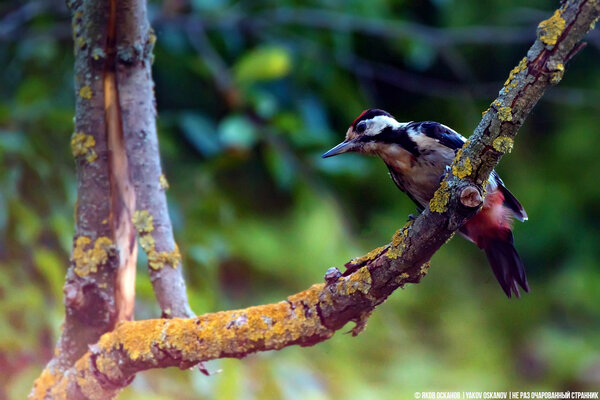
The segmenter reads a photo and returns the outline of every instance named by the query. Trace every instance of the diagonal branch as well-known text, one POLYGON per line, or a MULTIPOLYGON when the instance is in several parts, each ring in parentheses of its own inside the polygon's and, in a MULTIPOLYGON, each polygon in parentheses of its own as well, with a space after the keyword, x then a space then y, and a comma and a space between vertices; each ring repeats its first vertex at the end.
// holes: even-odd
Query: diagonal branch
POLYGON ((537 39, 524 59, 512 71, 499 96, 484 115, 474 134, 457 157, 425 212, 396 233, 391 243, 347 264, 348 270, 344 277, 336 268, 326 273, 326 283, 314 285, 307 290, 289 297, 286 301, 239 310, 210 314, 188 319, 164 319, 120 323, 114 331, 106 334, 69 370, 58 377, 47 369, 37 381, 31 398, 111 398, 141 370, 160 367, 176 366, 187 368, 202 361, 224 357, 242 357, 253 352, 277 349, 292 345, 309 346, 329 338, 349 320, 357 323, 354 334, 359 333, 373 309, 396 289, 407 283, 417 283, 427 272, 429 259, 476 210, 484 194, 482 188, 489 175, 504 153, 511 150, 514 137, 528 114, 547 88, 560 81, 566 63, 579 48, 578 44, 600 15, 600 4, 595 0, 575 0, 567 2, 549 19, 539 24, 537 39))

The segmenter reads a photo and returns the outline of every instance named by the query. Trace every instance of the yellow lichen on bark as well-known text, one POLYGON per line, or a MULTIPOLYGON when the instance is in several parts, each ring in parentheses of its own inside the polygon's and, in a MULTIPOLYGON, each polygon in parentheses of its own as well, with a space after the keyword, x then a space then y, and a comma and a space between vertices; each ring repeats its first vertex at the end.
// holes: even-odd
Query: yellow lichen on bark
POLYGON ((164 326, 169 320, 154 319, 154 320, 137 321, 134 325, 128 322, 122 322, 118 324, 114 331, 104 334, 100 339, 98 343, 100 354, 95 361, 104 367, 102 372, 110 376, 115 375, 109 369, 113 364, 103 358, 112 356, 109 352, 122 348, 131 360, 148 360, 152 358, 152 345, 160 343, 161 338, 165 339, 163 336, 164 326))
POLYGON ((351 295, 358 291, 364 294, 368 294, 372 283, 372 279, 368 268, 365 266, 356 271, 352 274, 348 276, 340 278, 336 283, 336 287, 339 293, 346 295, 351 295))
POLYGON ((543 21, 538 25, 539 39, 545 44, 551 46, 555 45, 558 39, 562 33, 565 28, 566 23, 562 15, 562 11, 559 9, 554 12, 553 16, 548 19, 543 21))
POLYGON ((403 287, 406 282, 406 278, 407 280, 410 276, 408 273, 404 272, 403 272, 395 278, 395 282, 399 285, 403 287))
POLYGON ((504 136, 500 136, 500 137, 495 138, 492 144, 493 148, 497 151, 504 153, 510 153, 512 150, 514 144, 514 140, 512 138, 504 136))
POLYGON ((391 245, 387 253, 387 257, 391 259, 396 259, 401 256, 406 246, 406 236, 409 229, 413 222, 414 221, 408 221, 401 229, 397 230, 395 234, 393 235, 391 245))
POLYGON ((512 121, 512 109, 509 107, 500 107, 498 111, 498 117, 500 121, 512 121))
POLYGON ((107 398, 106 386, 99 382, 98 377, 94 372, 94 370, 91 366, 92 362, 91 359, 91 354, 88 352, 75 363, 75 368, 78 372, 76 376, 76 381, 82 393, 86 396, 85 398, 92 400, 102 400, 107 398))
POLYGON ((385 250, 386 246, 380 246, 380 247, 373 249, 363 256, 357 257, 351 260, 351 264, 356 265, 362 264, 368 261, 370 261, 374 259, 384 250, 385 250))
POLYGON ((84 37, 80 36, 76 38, 76 47, 74 48, 78 48, 82 49, 86 46, 86 42, 84 37))
POLYGON ((113 358, 109 357, 98 357, 95 362, 97 370, 101 373, 107 377, 112 381, 117 381, 123 379, 123 375, 121 371, 117 362, 113 358))
POLYGON ((465 177, 470 175, 472 172, 472 167, 470 158, 467 157, 464 161, 460 161, 452 166, 452 170, 453 174, 454 175, 461 179, 465 177))
POLYGON ((152 232, 154 230, 153 221, 153 217, 148 210, 136 210, 132 218, 132 222, 137 230, 140 234, 152 232))
POLYGON ((169 188, 169 184, 164 173, 160 175, 159 179, 159 183, 162 190, 166 190, 169 188))
POLYGON ((79 95, 80 97, 88 100, 91 99, 92 95, 92 90, 90 86, 86 85, 80 88, 79 95))
POLYGON ((564 74, 564 64, 560 63, 555 66, 555 67, 552 73, 551 78, 551 83, 553 84, 557 84, 561 81, 564 74))
MULTIPOLYGON (((420 272, 421 277, 423 277, 427 274, 430 267, 430 261, 425 262, 420 268, 419 274, 420 272)), ((450 237, 451 238, 453 235, 450 237)))
POLYGON ((93 148, 96 144, 95 138, 91 135, 87 135, 82 132, 75 132, 72 136, 71 141, 71 145, 72 153, 74 157, 85 156, 88 162, 92 162, 96 160, 97 154, 93 148))
POLYGON ((437 190, 432 198, 429 203, 429 207, 432 212, 442 213, 446 211, 448 202, 450 198, 450 194, 448 182, 444 181, 437 190))
POLYGON ((147 235, 142 235, 139 239, 139 243, 143 250, 147 253, 152 252, 155 248, 155 241, 151 234, 145 234, 147 235))
POLYGON ((35 380, 34 384, 33 389, 29 397, 30 400, 40 400, 44 399, 49 388, 52 388, 56 386, 56 383, 60 376, 53 374, 49 369, 45 369, 39 377, 35 380))
POLYGON ((162 269, 164 266, 168 265, 173 268, 177 268, 181 261, 181 254, 176 243, 172 251, 162 251, 160 252, 156 250, 155 240, 150 233, 154 230, 153 217, 147 210, 136 210, 132 218, 132 221, 139 235, 139 242, 141 246, 147 254, 149 266, 153 269, 156 270, 162 269))
POLYGON ((74 271, 79 277, 87 276, 88 274, 97 272, 99 266, 107 262, 110 255, 114 252, 115 248, 111 239, 107 237, 101 237, 96 240, 92 248, 87 248, 91 243, 91 239, 85 236, 81 236, 76 239, 77 240, 73 249, 72 260, 74 267, 74 271))
POLYGON ((519 64, 512 69, 509 74, 509 76, 504 84, 504 91, 507 92, 511 89, 517 86, 518 82, 515 78, 520 72, 525 70, 527 67, 527 59, 525 56, 519 63, 519 64))
MULTIPOLYGON (((176 243, 174 250, 170 251, 166 251, 158 252, 153 247, 150 251, 146 251, 147 253, 149 265, 152 269, 157 270, 162 268, 167 265, 171 266, 173 268, 177 268, 181 261, 181 254, 176 243)), ((149 234, 144 236, 150 236, 149 234)))
POLYGON ((208 314, 193 319, 162 319, 131 322, 124 322, 118 325, 113 332, 103 335, 98 342, 96 364, 98 371, 110 378, 118 378, 118 366, 111 357, 113 351, 124 351, 132 361, 152 361, 157 351, 174 352, 181 355, 182 359, 197 362, 225 356, 248 353, 260 348, 279 349, 294 341, 313 336, 328 338, 334 333, 321 324, 317 308, 320 294, 324 286, 319 284, 288 298, 287 301, 244 309, 208 314))

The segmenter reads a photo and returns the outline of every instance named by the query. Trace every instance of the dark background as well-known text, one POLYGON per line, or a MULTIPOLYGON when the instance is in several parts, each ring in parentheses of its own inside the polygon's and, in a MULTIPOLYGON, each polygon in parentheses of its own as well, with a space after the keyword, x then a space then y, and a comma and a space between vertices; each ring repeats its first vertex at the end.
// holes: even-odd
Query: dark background
MULTIPOLYGON (((417 1, 365 0, 293 1, 169 0, 150 4, 150 14, 157 36, 154 67, 163 165, 171 186, 168 195, 177 241, 182 252, 192 309, 201 313, 278 301, 323 279, 325 271, 386 242, 416 208, 392 183, 381 161, 351 154, 324 160, 319 155, 341 140, 349 124, 364 108, 383 107, 402 121, 435 119, 469 136, 507 77, 534 40, 537 23, 551 15, 558 1, 417 1)), ((222 372, 206 378, 197 371, 157 370, 139 375, 120 398, 177 399, 382 399, 411 398, 414 391, 559 390, 598 390, 600 386, 600 269, 600 179, 600 112, 599 34, 592 31, 587 48, 571 61, 559 86, 548 91, 521 129, 513 151, 497 168, 510 189, 522 202, 531 220, 515 227, 515 243, 526 265, 532 290, 520 300, 507 300, 494 278, 482 252, 461 238, 455 238, 434 256, 429 275, 419 284, 398 291, 374 313, 365 332, 356 338, 341 334, 311 349, 291 348, 235 360, 208 362, 208 370, 222 372)), ((51 355, 63 320, 62 286, 71 248, 76 173, 69 146, 74 112, 73 55, 70 17, 62 1, 0 2, 0 343, 0 399, 22 399, 51 355)), ((159 316, 143 258, 138 269, 136 319, 159 316)))

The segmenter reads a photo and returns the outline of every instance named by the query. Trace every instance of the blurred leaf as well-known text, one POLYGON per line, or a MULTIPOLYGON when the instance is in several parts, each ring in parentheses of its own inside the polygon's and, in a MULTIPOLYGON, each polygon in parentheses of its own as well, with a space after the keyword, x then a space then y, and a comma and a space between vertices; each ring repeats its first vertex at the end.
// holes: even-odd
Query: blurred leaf
POLYGON ((406 54, 408 63, 416 70, 420 71, 424 71, 430 68, 433 64, 437 55, 436 49, 429 45, 429 44, 414 40, 410 40, 408 47, 408 51, 406 54))
POLYGON ((68 260, 63 260, 55 253, 45 248, 35 248, 33 252, 34 261, 38 271, 44 277, 54 296, 55 301, 60 303, 62 298, 62 287, 68 264, 68 260))
POLYGON ((26 245, 30 244, 36 240, 42 229, 42 223, 39 216, 29 207, 25 203, 14 201, 11 204, 11 212, 15 218, 17 238, 21 244, 26 245))
POLYGON ((292 65, 291 56, 286 48, 279 46, 265 45, 249 51, 241 57, 234 66, 234 75, 237 82, 244 84, 260 81, 265 81, 278 79, 287 76, 291 70, 292 65))
POLYGON ((369 159, 357 154, 345 154, 341 157, 331 157, 325 159, 321 158, 321 154, 326 152, 329 148, 325 147, 322 153, 315 153, 313 157, 316 167, 320 170, 333 175, 349 175, 355 177, 366 177, 369 173, 369 159))
POLYGON ((56 41, 48 37, 35 37, 26 39, 20 42, 18 49, 18 57, 22 59, 22 62, 35 61, 41 64, 52 62, 57 56, 58 50, 56 41))
POLYGON ((0 154, 5 153, 19 153, 23 154, 30 151, 31 149, 24 133, 20 132, 15 132, 7 131, 0 129, 0 154))
POLYGON ((247 117, 240 115, 231 115, 221 121, 218 128, 220 141, 223 146, 244 149, 250 148, 256 142, 256 132, 253 123, 247 117))
POLYGON ((31 77, 24 81, 19 88, 16 97, 17 102, 23 105, 28 105, 38 103, 43 101, 50 97, 51 86, 49 82, 41 77, 31 77))
POLYGON ((222 367, 222 372, 217 375, 217 385, 215 389, 215 398, 222 399, 237 399, 242 398, 242 387, 241 382, 243 378, 242 373, 242 364, 233 359, 221 359, 222 367))
POLYGON ((261 90, 253 90, 249 95, 249 100, 253 103, 253 107, 258 115, 266 119, 270 118, 277 115, 279 110, 279 106, 277 97, 269 91, 261 90))
POLYGON ((60 212, 54 212, 51 217, 49 222, 50 226, 54 232, 58 239, 61 245, 62 249, 66 252, 70 252, 72 246, 73 226, 73 215, 66 215, 60 212))
POLYGON ((33 366, 24 369, 18 372, 15 376, 11 378, 6 389, 6 394, 8 395, 8 399, 25 399, 30 394, 33 381, 38 378, 42 370, 39 366, 33 366))
POLYGON ((191 3, 193 9, 199 11, 210 11, 221 10, 230 4, 230 0, 192 0, 191 3))
POLYGON ((273 147, 269 147, 265 152, 265 160, 272 177, 274 178, 280 188, 285 189, 290 189, 296 175, 296 169, 290 157, 286 154, 273 147))
POLYGON ((207 157, 213 156, 221 151, 221 145, 218 138, 217 132, 217 128, 213 121, 201 114, 186 112, 181 115, 179 120, 180 126, 185 136, 198 152, 207 157))
POLYGON ((157 33, 157 40, 163 42, 163 47, 172 53, 178 54, 183 52, 187 49, 185 36, 182 30, 173 28, 167 24, 164 29, 158 32, 157 33))

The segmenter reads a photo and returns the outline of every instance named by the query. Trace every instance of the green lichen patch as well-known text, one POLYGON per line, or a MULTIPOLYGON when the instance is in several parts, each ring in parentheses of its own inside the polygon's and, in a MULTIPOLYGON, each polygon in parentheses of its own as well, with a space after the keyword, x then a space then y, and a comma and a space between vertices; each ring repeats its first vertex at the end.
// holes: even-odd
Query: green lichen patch
POLYGON ((493 148, 497 151, 504 153, 510 153, 512 150, 514 144, 514 140, 512 138, 504 136, 500 136, 495 139, 494 140, 492 144, 493 148))
POLYGON ((448 183, 444 181, 437 190, 432 198, 429 203, 429 207, 432 212, 442 213, 446 211, 448 202, 450 198, 450 192, 448 183))
POLYGON ((97 154, 94 149, 94 147, 96 144, 94 137, 91 135, 87 135, 82 132, 76 132, 72 135, 71 142, 71 147, 73 156, 76 157, 85 156, 86 160, 91 163, 97 159, 97 154))
POLYGON ((565 19, 562 16, 562 10, 556 10, 553 15, 553 16, 548 19, 541 22, 538 26, 538 36, 541 41, 548 46, 552 46, 556 44, 558 39, 564 30, 566 25, 565 19))

